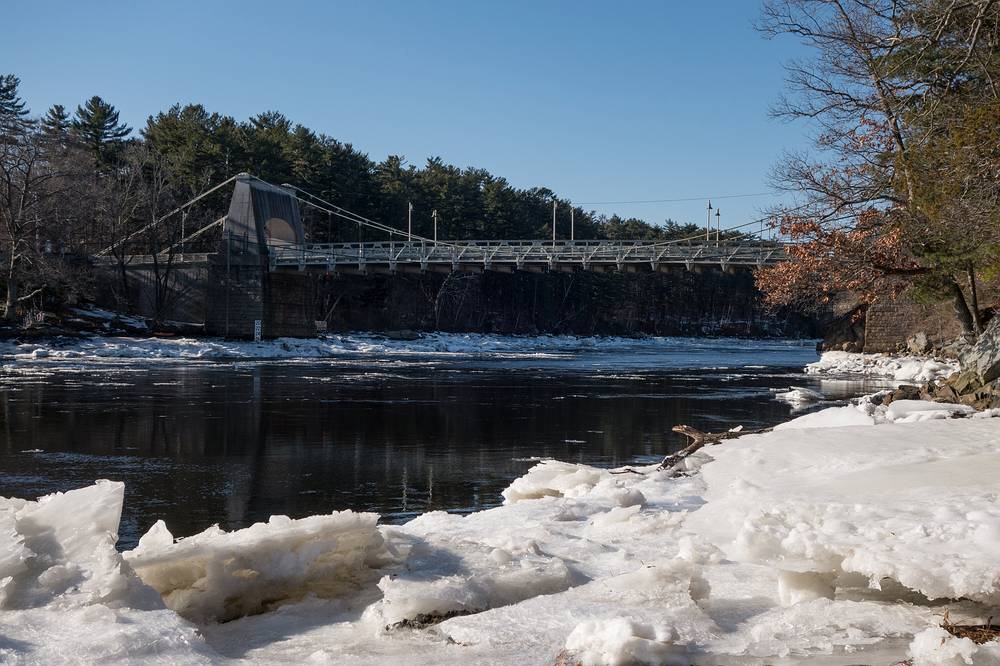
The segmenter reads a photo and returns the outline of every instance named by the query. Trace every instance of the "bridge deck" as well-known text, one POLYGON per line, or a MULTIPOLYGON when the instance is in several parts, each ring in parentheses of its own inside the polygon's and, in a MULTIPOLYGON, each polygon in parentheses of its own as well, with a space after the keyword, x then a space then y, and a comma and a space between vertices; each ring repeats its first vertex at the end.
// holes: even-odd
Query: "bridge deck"
POLYGON ((787 257, 782 244, 767 241, 682 244, 651 241, 474 241, 430 243, 413 241, 352 243, 302 244, 271 244, 268 251, 272 270, 280 268, 312 268, 350 266, 363 270, 370 265, 394 270, 398 267, 418 267, 424 270, 433 267, 459 267, 473 265, 487 270, 501 268, 562 267, 618 267, 644 264, 655 269, 662 264, 679 264, 691 269, 696 266, 731 267, 761 267, 784 261, 787 257))

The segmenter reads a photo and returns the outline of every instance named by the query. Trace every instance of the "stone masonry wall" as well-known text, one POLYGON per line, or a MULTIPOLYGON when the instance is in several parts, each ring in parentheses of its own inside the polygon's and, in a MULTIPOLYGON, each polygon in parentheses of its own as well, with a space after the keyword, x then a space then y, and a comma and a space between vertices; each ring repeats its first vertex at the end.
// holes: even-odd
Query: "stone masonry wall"
POLYGON ((944 303, 930 305, 918 303, 904 293, 895 299, 887 298, 880 298, 868 308, 865 321, 865 352, 892 352, 906 345, 907 339, 919 332, 924 332, 932 343, 944 344, 961 334, 961 329, 952 311, 950 304, 944 303))
POLYGON ((270 273, 251 258, 247 262, 229 264, 228 270, 225 263, 213 263, 208 274, 208 293, 205 323, 208 334, 239 338, 253 338, 255 320, 262 321, 262 338, 287 337, 311 337, 316 335, 314 308, 314 281, 305 273, 270 273))

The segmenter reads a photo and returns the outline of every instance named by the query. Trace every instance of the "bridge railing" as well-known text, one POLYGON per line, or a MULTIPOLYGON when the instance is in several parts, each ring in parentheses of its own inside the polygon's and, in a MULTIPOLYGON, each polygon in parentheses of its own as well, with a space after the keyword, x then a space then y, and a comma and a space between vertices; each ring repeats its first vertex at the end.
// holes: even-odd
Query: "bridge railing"
POLYGON ((356 243, 270 244, 268 250, 272 268, 295 266, 299 267, 344 264, 383 264, 392 267, 398 264, 416 264, 424 268, 434 265, 458 265, 478 264, 488 268, 494 264, 511 266, 576 264, 586 268, 591 265, 658 264, 685 264, 689 266, 702 264, 758 266, 771 264, 786 258, 783 246, 772 241, 728 241, 701 243, 668 243, 660 241, 629 241, 607 240, 563 241, 519 240, 489 241, 440 242, 392 241, 356 243))

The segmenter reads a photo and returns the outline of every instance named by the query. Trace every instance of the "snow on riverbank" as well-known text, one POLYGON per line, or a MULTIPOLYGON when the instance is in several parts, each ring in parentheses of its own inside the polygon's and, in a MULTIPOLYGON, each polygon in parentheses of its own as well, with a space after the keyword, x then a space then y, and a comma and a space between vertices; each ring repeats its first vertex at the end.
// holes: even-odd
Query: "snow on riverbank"
POLYGON ((994 419, 921 418, 942 411, 940 404, 900 400, 900 407, 847 406, 804 416, 789 425, 821 415, 822 427, 807 432, 792 426, 711 446, 687 461, 691 475, 675 478, 650 466, 621 474, 566 462, 543 461, 509 486, 504 506, 464 516, 432 511, 406 524, 375 527, 373 515, 343 512, 297 520, 280 518, 229 534, 217 529, 177 541, 158 523, 134 551, 120 555, 112 547, 123 496, 121 484, 108 482, 34 502, 0 498, 0 661, 7 663, 85 663, 119 660, 135 663, 526 664, 576 663, 593 664, 658 663, 759 664, 827 656, 839 663, 891 663, 911 651, 916 663, 995 663, 1000 647, 939 636, 941 613, 950 609, 952 621, 983 620, 1000 600, 1000 508, 1000 424, 994 419), (221 625, 212 620, 256 613, 221 625))
MULTIPOLYGON (((554 357, 588 351, 619 351, 653 350, 681 354, 715 353, 726 348, 743 352, 750 357, 765 353, 800 352, 811 353, 810 342, 794 340, 747 340, 732 338, 690 338, 670 337, 636 338, 556 335, 516 336, 485 334, 426 333, 407 340, 392 339, 383 335, 358 333, 310 338, 282 338, 260 342, 228 340, 217 338, 124 337, 102 336, 35 343, 0 343, 0 360, 17 362, 74 360, 87 361, 134 359, 153 361, 186 360, 318 359, 370 355, 394 357, 433 356, 554 357)), ((742 355, 734 361, 741 362, 742 355)))
POLYGON ((806 372, 810 374, 851 374, 884 377, 901 382, 925 382, 936 379, 943 379, 958 371, 959 367, 957 361, 941 360, 917 356, 906 356, 832 351, 822 353, 820 360, 806 366, 806 372))

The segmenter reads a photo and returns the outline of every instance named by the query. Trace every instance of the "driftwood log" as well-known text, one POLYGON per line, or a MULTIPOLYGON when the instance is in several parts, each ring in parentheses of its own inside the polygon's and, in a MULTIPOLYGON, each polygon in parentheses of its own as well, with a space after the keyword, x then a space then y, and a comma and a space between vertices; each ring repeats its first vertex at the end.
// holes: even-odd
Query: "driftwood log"
POLYGON ((675 425, 671 431, 682 434, 690 440, 689 444, 683 449, 665 457, 658 467, 659 471, 672 469, 686 458, 706 445, 716 445, 725 440, 737 438, 745 435, 769 432, 772 428, 767 428, 752 430, 745 430, 741 427, 719 433, 707 433, 687 425, 675 425))
MULTIPOLYGON (((686 425, 675 425, 671 430, 685 436, 690 440, 689 444, 681 450, 665 457, 657 467, 657 471, 671 470, 690 455, 707 445, 717 445, 728 439, 732 439, 751 434, 758 434, 770 432, 773 428, 764 428, 752 430, 744 430, 742 426, 719 433, 708 433, 686 425)), ((631 474, 644 475, 644 473, 628 467, 610 471, 611 474, 631 474)))

